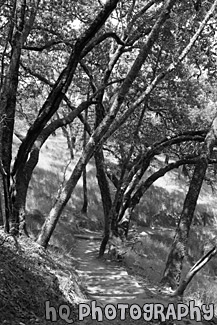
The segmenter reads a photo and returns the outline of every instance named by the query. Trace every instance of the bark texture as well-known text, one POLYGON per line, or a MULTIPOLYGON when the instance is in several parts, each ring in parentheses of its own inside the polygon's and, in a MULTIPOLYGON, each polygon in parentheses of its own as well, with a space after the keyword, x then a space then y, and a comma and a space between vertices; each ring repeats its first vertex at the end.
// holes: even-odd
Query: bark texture
POLYGON ((108 180, 106 176, 104 165, 104 158, 103 153, 101 148, 95 155, 95 159, 97 172, 97 177, 100 190, 102 199, 104 215, 104 236, 100 248, 99 256, 101 256, 104 254, 105 248, 109 238, 110 232, 110 214, 112 203, 110 192, 110 190, 108 180))
MULTIPOLYGON (((83 175, 83 205, 81 211, 82 214, 87 215, 88 206, 88 202, 87 185, 87 174, 86 167, 85 165, 83 172, 82 177, 83 175)), ((84 151, 87 141, 87 133, 84 125, 83 136, 83 149, 84 151)), ((89 122, 88 121, 88 110, 86 110, 85 113, 85 123, 89 122)))

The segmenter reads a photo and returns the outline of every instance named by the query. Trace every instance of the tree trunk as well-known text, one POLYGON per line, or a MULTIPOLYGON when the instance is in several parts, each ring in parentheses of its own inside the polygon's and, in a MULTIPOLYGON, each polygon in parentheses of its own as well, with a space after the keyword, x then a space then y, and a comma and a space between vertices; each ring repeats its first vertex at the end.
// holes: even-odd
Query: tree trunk
POLYGON ((7 219, 6 211, 7 205, 7 197, 5 196, 6 192, 6 183, 5 185, 6 179, 6 174, 3 167, 2 161, 0 159, 0 226, 2 226, 4 225, 5 232, 9 232, 9 219, 7 219))
POLYGON ((12 192, 11 194, 13 219, 18 221, 17 222, 18 224, 17 228, 20 234, 24 232, 27 236, 28 234, 26 228, 25 218, 26 212, 26 200, 28 189, 29 183, 31 179, 32 173, 37 163, 38 159, 38 155, 34 155, 34 159, 33 161, 33 156, 31 157, 29 162, 33 163, 32 164, 30 169, 30 163, 26 169, 25 167, 24 171, 20 170, 16 178, 16 183, 14 183, 14 193, 12 192))
POLYGON ((50 212, 44 223, 38 238, 37 243, 46 248, 53 232, 55 228, 61 214, 64 208, 71 196, 72 192, 74 189, 78 181, 82 174, 84 168, 87 163, 91 157, 86 155, 82 155, 82 156, 75 167, 71 176, 62 190, 50 212))
MULTIPOLYGON (((88 204, 87 187, 87 176, 86 167, 85 165, 83 172, 83 202, 83 206, 81 210, 81 213, 85 215, 87 215, 88 204)), ((83 149, 84 151, 86 146, 87 140, 87 135, 85 127, 85 125, 84 124, 83 137, 83 149)), ((88 111, 86 108, 85 113, 85 117, 84 119, 86 124, 88 120, 88 111)))
POLYGON ((3 206, 3 202, 2 193, 1 195, 2 191, 2 185, 1 187, 2 182, 1 175, 0 176, 0 226, 3 226, 4 224, 4 216, 3 212, 4 210, 3 206))
POLYGON ((13 226, 16 228, 16 220, 13 219, 11 212, 12 203, 11 202, 9 193, 10 189, 10 170, 12 155, 12 146, 14 126, 14 122, 16 101, 16 97, 18 82, 18 77, 19 63, 21 51, 20 37, 16 41, 17 43, 14 47, 13 53, 9 67, 8 73, 5 79, 6 80, 2 88, 3 90, 0 99, 0 104, 2 112, 5 116, 2 123, 1 147, 2 151, 2 162, 4 170, 7 173, 4 177, 4 194, 6 211, 5 212, 6 216, 6 220, 11 220, 13 226))
POLYGON ((133 208, 131 207, 127 207, 125 210, 125 211, 122 217, 118 223, 118 228, 121 229, 122 229, 122 234, 123 232, 122 236, 126 239, 129 231, 130 223, 133 210, 133 208))
POLYGON ((104 157, 102 149, 101 149, 96 152, 94 156, 95 158, 96 167, 97 171, 97 178, 101 194, 103 206, 104 216, 104 237, 101 244, 99 254, 100 257, 103 256, 109 237, 110 233, 110 214, 112 203, 110 192, 109 184, 106 175, 104 167, 104 157))
POLYGON ((85 166, 82 174, 83 178, 83 205, 81 211, 81 212, 83 215, 87 215, 88 203, 87 188, 87 179, 86 166, 85 166))
MULTIPOLYGON (((61 126, 62 130, 63 136, 66 137, 67 141, 68 149, 70 153, 71 159, 72 160, 74 159, 74 155, 75 141, 76 140, 74 136, 72 135, 71 126, 70 124, 66 124, 61 126), (69 132, 67 127, 67 126, 69 126, 69 132)), ((61 119, 58 112, 56 112, 56 115, 59 121, 61 121, 61 119)), ((68 116, 64 114, 64 118, 67 119, 68 119, 69 114, 68 116)), ((53 133, 55 134, 55 130, 53 133)), ((85 130, 85 125, 84 128, 85 130)), ((80 104, 79 106, 81 106, 80 104)), ((67 101, 68 103, 68 100, 67 101)), ((86 124, 86 121, 85 122, 86 124)))
MULTIPOLYGON (((99 254, 99 258, 103 256, 110 236, 110 213, 112 205, 112 201, 110 192, 109 183, 106 174, 104 162, 104 156, 102 147, 100 147, 95 153, 94 155, 96 168, 96 175, 101 195, 103 207, 104 217, 104 236, 100 246, 99 254)), ((103 120, 105 113, 104 107, 102 103, 103 97, 104 92, 102 91, 99 95, 98 97, 99 103, 96 107, 96 112, 95 129, 98 127, 103 120)))
POLYGON ((1 197, 1 201, 2 217, 4 225, 4 229, 6 233, 9 233, 10 228, 9 221, 11 219, 9 219, 12 214, 11 207, 11 203, 9 189, 8 179, 7 174, 4 168, 1 159, 0 162, 0 183, 1 197))

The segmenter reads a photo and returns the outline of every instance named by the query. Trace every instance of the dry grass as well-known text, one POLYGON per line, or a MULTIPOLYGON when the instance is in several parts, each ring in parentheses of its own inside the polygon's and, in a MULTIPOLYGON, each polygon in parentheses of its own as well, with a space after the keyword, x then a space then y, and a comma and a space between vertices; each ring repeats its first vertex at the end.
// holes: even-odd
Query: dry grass
POLYGON ((215 316, 217 316, 217 281, 214 281, 213 277, 207 277, 203 274, 200 274, 196 276, 196 277, 192 282, 187 289, 185 293, 185 298, 187 301, 194 300, 196 305, 200 307, 201 305, 205 304, 209 305, 210 304, 214 304, 215 316))

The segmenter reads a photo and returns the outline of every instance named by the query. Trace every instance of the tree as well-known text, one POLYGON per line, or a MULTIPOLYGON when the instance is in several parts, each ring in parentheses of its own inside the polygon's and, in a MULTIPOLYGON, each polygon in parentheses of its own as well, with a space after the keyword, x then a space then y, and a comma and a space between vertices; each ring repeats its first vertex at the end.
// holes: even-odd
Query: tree
POLYGON ((204 144, 201 151, 199 159, 195 166, 193 175, 190 184, 189 189, 184 202, 183 208, 170 253, 169 254, 166 265, 163 278, 161 282, 165 285, 173 288, 176 288, 179 283, 181 275, 183 260, 186 254, 186 249, 188 238, 189 232, 191 225, 195 208, 200 191, 208 166, 209 160, 212 155, 213 148, 217 143, 217 117, 215 117, 213 121, 209 131, 205 139, 204 144))
MULTIPOLYGON (((12 219, 14 221, 12 217, 12 203, 9 196, 10 180, 10 171, 12 155, 12 142, 14 127, 14 123, 18 83, 18 79, 20 64, 21 52, 22 48, 28 37, 35 20, 39 4, 39 0, 32 2, 30 6, 27 6, 26 1, 21 1, 19 2, 15 1, 11 3, 9 14, 6 12, 5 16, 8 26, 5 36, 6 36, 2 58, 1 75, 0 112, 1 129, 0 136, 0 157, 3 169, 2 176, 0 180, 3 184, 0 185, 4 190, 5 216, 6 220, 12 219), (8 55, 9 60, 7 64, 5 59, 8 55)), ((7 232, 9 230, 7 225, 6 230, 7 232)))

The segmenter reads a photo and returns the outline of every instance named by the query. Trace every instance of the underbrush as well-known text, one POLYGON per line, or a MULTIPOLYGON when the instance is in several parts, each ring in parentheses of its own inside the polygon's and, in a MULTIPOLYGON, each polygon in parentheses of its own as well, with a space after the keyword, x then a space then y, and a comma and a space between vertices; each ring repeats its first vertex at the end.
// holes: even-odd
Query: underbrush
MULTIPOLYGON (((136 274, 141 276, 153 284, 159 284, 162 277, 166 262, 171 246, 174 234, 174 230, 170 229, 152 230, 154 229, 147 230, 147 227, 130 247, 124 256, 124 264, 136 274)), ((200 306, 203 304, 215 304, 215 312, 217 315, 217 288, 216 265, 217 257, 213 257, 203 269, 199 271, 191 281, 184 294, 184 301, 195 300, 196 305, 200 306)), ((207 251, 213 243, 214 232, 213 228, 203 228, 193 227, 190 235, 188 249, 188 255, 183 264, 183 269, 182 276, 184 277, 190 269, 207 251)))
POLYGON ((151 282, 155 283, 160 281, 161 276, 163 271, 164 262, 169 251, 169 247, 162 242, 154 239, 149 235, 145 235, 147 236, 143 236, 137 240, 127 252, 124 258, 124 261, 128 267, 129 266, 133 265, 134 270, 141 275, 151 282))
POLYGON ((215 280, 211 277, 206 277, 205 275, 199 274, 198 274, 192 282, 186 290, 185 294, 185 298, 187 301, 194 300, 196 305, 200 307, 204 304, 208 305, 210 304, 214 304, 215 316, 217 316, 217 281, 215 280))

